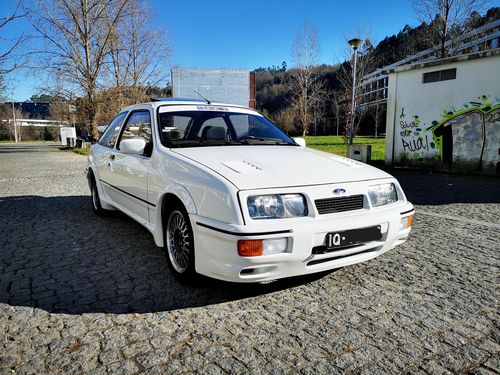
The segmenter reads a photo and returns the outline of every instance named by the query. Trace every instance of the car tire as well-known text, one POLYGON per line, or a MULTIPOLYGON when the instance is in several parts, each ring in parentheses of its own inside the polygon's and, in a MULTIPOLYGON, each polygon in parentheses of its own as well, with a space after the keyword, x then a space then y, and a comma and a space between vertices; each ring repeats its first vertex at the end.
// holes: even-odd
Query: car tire
POLYGON ((196 278, 196 274, 194 265, 195 263, 194 238, 192 229, 187 212, 183 207, 175 206, 166 216, 164 231, 164 247, 169 267, 175 277, 185 282, 193 282, 196 278))
POLYGON ((91 176, 90 179, 91 198, 91 202, 93 210, 97 215, 102 216, 106 215, 107 211, 107 210, 103 209, 101 203, 99 194, 96 182, 94 176, 91 176))

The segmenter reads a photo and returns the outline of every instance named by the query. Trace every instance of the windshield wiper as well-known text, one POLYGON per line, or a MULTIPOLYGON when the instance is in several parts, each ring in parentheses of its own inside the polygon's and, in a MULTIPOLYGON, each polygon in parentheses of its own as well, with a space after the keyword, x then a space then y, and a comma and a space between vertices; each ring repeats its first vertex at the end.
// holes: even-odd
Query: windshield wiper
POLYGON ((178 140, 174 144, 172 141, 171 147, 177 148, 188 147, 220 146, 224 146, 228 145, 232 146, 239 145, 275 145, 294 146, 293 144, 277 139, 253 138, 247 138, 249 139, 235 140, 212 140, 194 139, 178 140))
POLYGON ((179 148, 186 147, 192 147, 219 146, 234 145, 238 145, 241 143, 233 141, 221 139, 204 139, 206 140, 200 139, 186 139, 184 140, 178 140, 174 143, 172 141, 171 147, 179 148))

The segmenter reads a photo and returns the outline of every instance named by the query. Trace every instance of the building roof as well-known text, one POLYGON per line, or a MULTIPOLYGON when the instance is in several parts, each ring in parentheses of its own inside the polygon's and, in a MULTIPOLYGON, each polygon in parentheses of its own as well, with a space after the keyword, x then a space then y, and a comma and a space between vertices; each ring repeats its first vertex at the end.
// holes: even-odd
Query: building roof
MULTIPOLYGON (((500 37, 500 19, 487 24, 472 30, 461 37, 461 39, 467 41, 463 43, 453 51, 455 55, 459 55, 467 49, 486 41, 500 37), (482 35, 478 38, 467 42, 468 38, 474 38, 479 35, 482 35)), ((400 66, 418 62, 422 62, 436 60, 437 58, 435 57, 436 47, 428 49, 407 57, 394 63, 377 69, 372 72, 365 75, 362 79, 362 84, 366 84, 379 79, 386 74, 386 72, 400 66)), ((445 44, 447 46, 451 45, 451 41, 447 40, 445 44)))
POLYGON ((478 59, 488 57, 496 56, 500 55, 500 48, 490 50, 482 51, 468 54, 449 57, 441 59, 413 63, 399 66, 384 71, 385 74, 388 74, 397 72, 401 72, 429 67, 438 66, 446 64, 478 59))

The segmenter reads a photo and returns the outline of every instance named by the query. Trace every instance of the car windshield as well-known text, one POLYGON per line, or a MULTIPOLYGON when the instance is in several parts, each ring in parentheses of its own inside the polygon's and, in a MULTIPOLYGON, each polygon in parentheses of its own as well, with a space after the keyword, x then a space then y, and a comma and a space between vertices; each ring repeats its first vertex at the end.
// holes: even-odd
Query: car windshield
POLYGON ((272 123, 264 117, 252 114, 222 111, 192 111, 159 112, 159 119, 160 132, 163 145, 167 147, 192 147, 222 145, 292 145, 296 147, 296 143, 272 123))

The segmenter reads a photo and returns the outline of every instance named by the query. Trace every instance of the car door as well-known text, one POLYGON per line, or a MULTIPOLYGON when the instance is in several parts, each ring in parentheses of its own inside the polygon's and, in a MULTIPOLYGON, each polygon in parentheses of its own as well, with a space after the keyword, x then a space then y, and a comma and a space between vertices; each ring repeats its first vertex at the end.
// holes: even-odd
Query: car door
POLYGON ((153 143, 151 128, 151 114, 149 110, 145 109, 131 111, 123 127, 115 148, 113 155, 109 160, 110 167, 107 182, 111 197, 113 201, 138 219, 145 222, 149 222, 148 209, 148 173, 150 166, 150 159, 153 148, 153 143), (135 138, 141 138, 145 140, 146 144, 143 154, 125 154, 120 151, 120 143, 125 139, 133 139, 135 138))
POLYGON ((112 191, 107 183, 110 177, 112 157, 113 159, 116 153, 114 149, 120 133, 121 127, 127 115, 127 112, 119 113, 108 126, 96 145, 93 148, 93 157, 97 170, 97 174, 96 178, 100 180, 102 188, 106 197, 111 198, 112 191))

